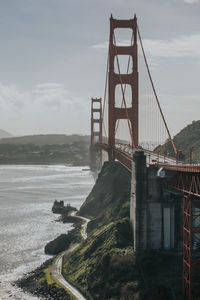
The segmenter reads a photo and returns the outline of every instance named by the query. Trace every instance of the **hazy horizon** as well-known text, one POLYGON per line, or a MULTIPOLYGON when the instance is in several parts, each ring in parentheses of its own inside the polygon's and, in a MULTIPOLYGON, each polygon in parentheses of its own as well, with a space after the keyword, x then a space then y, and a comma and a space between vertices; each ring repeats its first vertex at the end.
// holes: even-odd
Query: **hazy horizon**
POLYGON ((1 45, 0 56, 0 99, 1 117, 0 128, 16 136, 51 133, 52 134, 90 134, 90 97, 103 97, 104 89, 107 51, 106 50, 109 34, 109 19, 111 12, 114 18, 126 19, 132 18, 136 12, 146 52, 156 89, 170 130, 173 136, 185 126, 193 121, 199 119, 200 101, 200 87, 199 83, 200 63, 200 0, 194 0, 134 0, 83 0, 45 0, 41 1, 29 0, 14 0, 0 3, 0 19, 1 23, 0 32, 1 45))

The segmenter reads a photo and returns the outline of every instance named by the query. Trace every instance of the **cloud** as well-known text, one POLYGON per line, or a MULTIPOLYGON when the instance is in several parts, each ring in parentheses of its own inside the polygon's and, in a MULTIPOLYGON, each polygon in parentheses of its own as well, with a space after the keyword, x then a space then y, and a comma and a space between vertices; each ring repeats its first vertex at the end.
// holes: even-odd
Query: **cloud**
MULTIPOLYGON (((145 39, 144 38, 143 43, 145 50, 146 53, 153 57, 164 57, 168 58, 189 57, 200 57, 200 33, 198 34, 193 34, 195 35, 177 37, 177 38, 169 40, 153 39, 145 39)), ((91 46, 91 48, 98 50, 104 50, 108 48, 108 44, 106 41, 105 43, 97 44, 91 46)), ((119 44, 120 45, 126 46, 130 44, 130 42, 126 40, 123 40, 119 42, 119 44)), ((139 50, 141 54, 141 50, 139 46, 139 50)))
POLYGON ((65 102, 71 103, 71 101, 69 93, 64 86, 65 85, 54 83, 43 83, 45 84, 40 84, 36 85, 35 89, 31 92, 31 94, 33 98, 33 100, 38 102, 46 106, 56 106, 54 107, 63 106, 61 105, 65 102))
POLYGON ((52 83, 45 83, 39 84, 34 87, 30 90, 21 90, 18 86, 14 85, 4 85, 0 82, 0 105, 5 107, 8 109, 21 109, 22 107, 26 107, 34 104, 38 105, 53 106, 60 106, 64 103, 71 103, 71 97, 69 91, 62 84, 52 83))
POLYGON ((184 2, 190 4, 194 4, 199 3, 199 0, 184 0, 184 2))
POLYGON ((56 83, 46 83, 38 84, 29 90, 24 90, 15 85, 5 85, 0 82, 0 109, 2 113, 1 121, 2 127, 14 134, 20 135, 24 134, 43 133, 87 133, 89 130, 89 110, 90 106, 86 99, 72 93, 62 84, 56 83))
POLYGON ((183 36, 175 39, 169 40, 155 40, 145 39, 143 42, 146 52, 155 57, 169 57, 173 58, 184 57, 200 57, 200 34, 194 34, 196 35, 187 36, 183 36))
POLYGON ((98 50, 102 50, 103 48, 103 50, 108 49, 108 44, 109 46, 108 42, 103 42, 103 43, 91 45, 91 48, 98 50))
MULTIPOLYGON (((102 42, 104 43, 96 44, 92 45, 91 48, 94 49, 99 50, 103 50, 108 49, 109 43, 107 42, 102 42)), ((128 40, 119 40, 121 41, 117 42, 117 45, 120 46, 128 46, 130 45, 130 41, 128 40)))

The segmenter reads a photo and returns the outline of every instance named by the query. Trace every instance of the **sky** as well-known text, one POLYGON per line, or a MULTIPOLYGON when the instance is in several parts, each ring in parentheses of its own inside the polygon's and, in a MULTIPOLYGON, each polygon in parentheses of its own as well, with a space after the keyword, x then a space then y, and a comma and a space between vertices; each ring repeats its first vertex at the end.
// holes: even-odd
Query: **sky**
MULTIPOLYGON (((105 81, 107 50, 107 46, 109 35, 109 19, 111 12, 114 18, 123 19, 130 19, 136 14, 146 53, 153 79, 169 128, 173 135, 187 124, 199 119, 200 101, 200 0, 5 0, 0 0, 0 124, 0 128, 18 136, 32 134, 59 133, 70 134, 74 133, 85 134, 90 134, 90 97, 103 97, 105 81)), ((121 39, 126 40, 125 36, 121 39)))

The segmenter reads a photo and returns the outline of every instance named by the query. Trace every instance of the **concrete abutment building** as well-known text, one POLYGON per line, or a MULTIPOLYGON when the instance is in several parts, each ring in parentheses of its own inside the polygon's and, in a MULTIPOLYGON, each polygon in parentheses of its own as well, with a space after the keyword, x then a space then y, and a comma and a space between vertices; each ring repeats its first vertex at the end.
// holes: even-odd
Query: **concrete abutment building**
POLYGON ((178 192, 167 188, 166 183, 166 178, 161 178, 156 175, 158 171, 154 166, 148 167, 146 161, 146 157, 143 151, 135 151, 133 159, 131 187, 130 212, 130 217, 133 229, 134 249, 135 252, 139 253, 149 249, 167 249, 180 248, 182 241, 182 195, 178 192))

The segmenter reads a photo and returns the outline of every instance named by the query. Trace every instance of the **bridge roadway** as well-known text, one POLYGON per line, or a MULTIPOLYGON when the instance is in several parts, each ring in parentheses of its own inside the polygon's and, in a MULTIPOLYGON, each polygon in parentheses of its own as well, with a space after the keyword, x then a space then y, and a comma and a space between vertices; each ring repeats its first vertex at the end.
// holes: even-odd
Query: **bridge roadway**
MULTIPOLYGON (((144 149, 140 147, 139 147, 134 150, 136 151, 143 151, 147 158, 147 166, 154 165, 161 167, 166 168, 166 166, 170 166, 177 169, 178 166, 178 168, 182 166, 183 167, 182 165, 177 164, 176 160, 172 157, 161 155, 152 151, 144 149)), ((130 145, 121 143, 117 143, 113 149, 114 153, 115 153, 115 157, 128 171, 132 172, 133 152, 134 154, 134 152, 130 145)), ((107 152, 109 151, 109 147, 107 143, 97 143, 96 146, 106 151, 107 152)), ((200 166, 198 166, 198 167, 200 171, 200 166)))
MULTIPOLYGON (((158 154, 152 151, 148 150, 138 147, 135 151, 143 151, 147 158, 146 161, 147 167, 154 166, 158 169, 162 168, 172 175, 174 181, 170 185, 175 189, 195 196, 200 198, 200 165, 190 164, 184 164, 181 162, 177 162, 175 158, 158 154)), ((113 149, 115 158, 130 172, 132 173, 132 168, 133 156, 134 152, 129 144, 117 143, 113 149)), ((95 145, 107 152, 109 151, 109 147, 107 143, 99 143, 95 145)))
MULTIPOLYGON (((144 149, 140 147, 139 147, 134 150, 137 151, 143 151, 147 158, 147 166, 152 166, 154 165, 158 167, 162 167, 166 170, 173 171, 187 172, 194 173, 200 173, 200 164, 185 164, 181 162, 177 162, 175 158, 168 156, 163 155, 153 152, 154 151, 144 149)), ((134 151, 132 150, 130 145, 121 143, 117 143, 113 149, 113 150, 115 154, 115 158, 127 169, 131 172, 132 172, 132 167, 133 155, 134 151)), ((107 152, 109 151, 109 145, 106 143, 97 143, 96 146, 107 152)))

